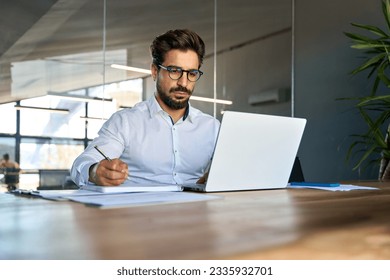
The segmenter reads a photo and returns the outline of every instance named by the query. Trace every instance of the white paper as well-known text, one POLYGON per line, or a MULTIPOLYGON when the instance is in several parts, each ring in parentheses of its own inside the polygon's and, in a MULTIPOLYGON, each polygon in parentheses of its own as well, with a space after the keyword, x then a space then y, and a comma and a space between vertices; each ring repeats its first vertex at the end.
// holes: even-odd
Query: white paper
POLYGON ((45 199, 56 200, 68 200, 68 197, 79 196, 86 196, 99 195, 103 195, 101 194, 103 193, 86 190, 79 189, 75 190, 45 190, 33 192, 32 191, 31 195, 40 197, 45 199))
POLYGON ((178 185, 162 185, 164 184, 156 185, 152 184, 148 185, 138 185, 130 184, 126 182, 118 186, 100 186, 93 184, 89 184, 81 187, 81 189, 86 190, 103 193, 119 193, 138 192, 142 192, 173 191, 182 191, 182 186, 178 185))
POLYGON ((295 186, 291 186, 290 184, 286 187, 289 188, 304 188, 317 189, 329 191, 342 191, 361 190, 379 190, 379 188, 363 186, 352 185, 342 184, 340 186, 334 187, 329 187, 311 186, 303 186, 299 185, 295 186))
POLYGON ((89 205, 101 207, 106 208, 118 207, 131 206, 140 206, 158 204, 174 203, 178 203, 200 201, 204 201, 221 198, 219 196, 211 195, 190 193, 184 192, 145 192, 143 193, 132 193, 110 194, 105 194, 89 196, 72 196, 68 197, 69 200, 82 203, 89 205))

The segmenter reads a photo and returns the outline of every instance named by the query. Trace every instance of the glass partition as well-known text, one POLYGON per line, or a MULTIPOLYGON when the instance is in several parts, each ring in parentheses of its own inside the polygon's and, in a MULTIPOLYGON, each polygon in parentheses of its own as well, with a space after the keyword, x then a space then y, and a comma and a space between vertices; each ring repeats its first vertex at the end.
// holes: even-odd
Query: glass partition
MULTIPOLYGON (((289 114, 287 105, 290 100, 291 74, 291 0, 273 0, 251 1, 228 0, 220 1, 199 0, 195 2, 187 1, 184 6, 181 0, 169 0, 162 2, 115 0, 94 1, 90 0, 80 1, 48 1, 40 7, 20 9, 19 14, 25 21, 16 26, 14 33, 20 33, 6 43, 0 60, 2 83, 0 104, 9 101, 49 95, 54 95, 60 98, 78 91, 80 95, 105 99, 116 99, 118 109, 122 107, 130 107, 135 103, 152 95, 154 91, 153 83, 149 83, 150 75, 142 71, 123 69, 114 66, 128 66, 146 70, 150 68, 149 46, 154 37, 170 29, 189 28, 199 33, 206 43, 206 57, 202 69, 206 73, 198 83, 194 95, 202 97, 222 99, 233 103, 218 105, 218 114, 224 110, 237 110, 270 113, 289 114), (136 79, 144 80, 136 91, 136 96, 123 94, 123 90, 112 88, 108 89, 108 85, 136 79), (102 86, 102 90, 95 95, 85 89, 102 86)), ((215 107, 202 100, 194 98, 193 104, 212 114, 215 107)))
POLYGON ((140 78, 145 79, 143 97, 145 99, 153 95, 155 85, 150 79, 149 75, 132 70, 125 70, 111 67, 113 64, 128 66, 139 69, 149 69, 151 61, 149 53, 149 46, 154 37, 170 29, 187 28, 196 31, 204 39, 206 46, 206 55, 202 69, 205 73, 197 83, 192 100, 192 104, 205 112, 220 118, 223 110, 231 110, 284 115, 291 115, 291 30, 292 23, 291 0, 279 0, 245 1, 233 0, 217 1, 201 0, 194 2, 188 2, 184 5, 179 1, 172 0, 151 6, 149 2, 135 3, 124 3, 120 7, 116 1, 106 0, 106 51, 122 51, 123 56, 113 60, 106 59, 106 74, 116 80, 123 79, 123 74, 128 79, 140 78), (200 100, 201 98, 220 100, 215 106, 213 100, 200 100), (119 39, 118 34, 124 35, 119 39))
POLYGON ((227 1, 218 1, 217 12, 217 72, 217 98, 230 100, 234 103, 229 106, 219 106, 219 113, 224 110, 229 110, 290 116, 291 112, 291 6, 291 0, 277 0, 245 1, 245 5, 241 0, 231 0, 227 1))
POLYGON ((20 103, 22 109, 20 113, 20 134, 24 136, 33 136, 83 138, 85 133, 84 126, 84 120, 79 117, 85 115, 85 109, 84 104, 77 101, 71 101, 53 98, 49 96, 40 97, 23 100, 20 103), (53 108, 53 111, 36 109, 37 108, 53 108))
POLYGON ((68 140, 42 139, 24 138, 20 145, 20 166, 24 169, 70 169, 71 166, 76 157, 83 151, 84 147, 83 142, 80 141, 68 140))
POLYGON ((56 1, 37 1, 32 5, 4 3, 0 12, 5 24, 12 21, 0 31, 4 42, 0 47, 0 116, 6 120, 0 128, 0 137, 14 136, 16 140, 14 155, 27 167, 32 165, 26 153, 34 144, 45 148, 51 158, 62 159, 53 156, 53 152, 60 149, 47 149, 54 144, 45 140, 49 138, 65 142, 67 147, 77 140, 77 151, 95 137, 102 124, 115 111, 130 107, 154 94, 154 84, 148 72, 151 61, 148 47, 156 36, 170 29, 187 28, 196 31, 206 43, 206 56, 201 70, 205 73, 197 83, 191 103, 200 110, 220 118, 224 110, 230 110, 283 115, 291 115, 291 0, 252 0, 243 2, 236 0, 161 1, 121 0, 104 0, 56 1), (10 19, 10 15, 17 13, 21 20, 16 22, 10 19))

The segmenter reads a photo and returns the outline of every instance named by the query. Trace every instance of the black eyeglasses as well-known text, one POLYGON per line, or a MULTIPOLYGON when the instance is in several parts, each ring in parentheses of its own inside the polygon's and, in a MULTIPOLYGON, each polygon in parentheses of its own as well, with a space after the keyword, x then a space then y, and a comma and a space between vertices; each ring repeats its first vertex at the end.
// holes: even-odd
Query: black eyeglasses
POLYGON ((158 65, 158 67, 159 67, 167 71, 168 71, 169 77, 173 80, 178 80, 182 77, 184 72, 188 73, 187 74, 187 79, 192 82, 196 82, 203 74, 203 72, 199 70, 194 69, 190 70, 183 70, 183 69, 179 67, 171 66, 166 67, 162 65, 158 65))

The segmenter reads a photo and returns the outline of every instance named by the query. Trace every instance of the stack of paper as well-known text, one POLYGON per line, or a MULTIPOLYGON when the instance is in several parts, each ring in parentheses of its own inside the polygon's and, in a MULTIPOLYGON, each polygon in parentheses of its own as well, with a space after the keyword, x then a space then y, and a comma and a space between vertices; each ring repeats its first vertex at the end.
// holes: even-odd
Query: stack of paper
POLYGON ((103 208, 138 206, 157 204, 178 203, 200 201, 205 201, 219 198, 219 196, 210 195, 186 192, 182 192, 182 187, 177 185, 149 185, 137 186, 131 185, 111 186, 107 187, 92 185, 88 185, 76 190, 54 190, 30 191, 17 189, 12 193, 20 195, 30 195, 47 199, 59 201, 64 200, 69 200, 86 204, 86 205, 95 206, 103 208))
POLYGON ((362 186, 343 184, 337 184, 337 186, 330 185, 328 186, 322 186, 318 184, 313 183, 311 186, 309 182, 308 184, 294 185, 289 184, 287 187, 290 188, 307 188, 324 190, 329 191, 342 191, 361 190, 378 190, 378 188, 372 187, 362 186))

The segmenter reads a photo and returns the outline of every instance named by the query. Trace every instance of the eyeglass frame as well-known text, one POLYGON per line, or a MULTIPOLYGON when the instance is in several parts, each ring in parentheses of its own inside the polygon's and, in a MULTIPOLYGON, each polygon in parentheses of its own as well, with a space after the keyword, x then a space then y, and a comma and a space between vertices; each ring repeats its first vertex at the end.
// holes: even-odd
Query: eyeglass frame
POLYGON ((178 80, 182 78, 184 72, 188 73, 187 74, 187 80, 191 82, 197 82, 203 74, 203 72, 198 69, 183 70, 181 67, 175 66, 164 66, 160 64, 157 64, 158 67, 163 69, 167 71, 170 78, 170 79, 174 80, 178 80), (174 68, 181 71, 181 76, 176 79, 172 78, 171 75, 171 69, 174 68), (189 77, 189 73, 193 71, 197 71, 199 74, 198 78, 194 81, 190 80, 189 77))

